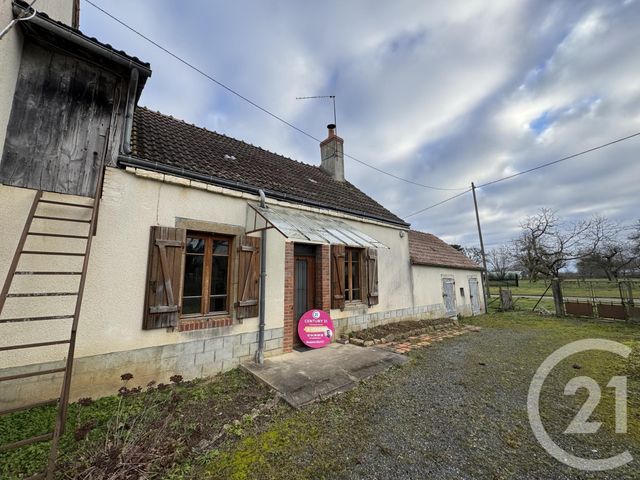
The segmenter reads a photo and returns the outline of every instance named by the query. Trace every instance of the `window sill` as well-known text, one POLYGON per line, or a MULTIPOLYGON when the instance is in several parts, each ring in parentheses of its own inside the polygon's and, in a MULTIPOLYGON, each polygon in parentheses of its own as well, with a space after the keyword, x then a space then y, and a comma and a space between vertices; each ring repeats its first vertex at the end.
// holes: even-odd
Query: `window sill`
POLYGON ((181 318, 177 327, 178 332, 190 331, 222 327, 231 326, 233 323, 233 319, 228 316, 221 316, 207 316, 185 317, 181 318))

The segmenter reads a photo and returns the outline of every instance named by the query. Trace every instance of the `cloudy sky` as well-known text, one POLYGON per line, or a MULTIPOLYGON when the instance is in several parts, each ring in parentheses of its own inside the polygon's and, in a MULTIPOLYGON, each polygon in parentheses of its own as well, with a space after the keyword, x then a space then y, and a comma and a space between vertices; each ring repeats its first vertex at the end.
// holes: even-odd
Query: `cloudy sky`
MULTIPOLYGON (((105 9, 247 97, 317 137, 324 138, 327 124, 333 122, 332 104, 326 100, 296 100, 296 96, 337 95, 338 125, 347 153, 401 177, 441 188, 468 188, 471 181, 480 184, 640 131, 640 0, 516 1, 512 0, 440 1, 325 0, 321 2, 282 0, 189 1, 149 0, 92 0, 105 9)), ((599 214, 628 223, 640 218, 640 137, 478 191, 485 241, 494 247, 517 234, 519 220, 543 206, 554 208, 567 219, 599 214)), ((153 109, 311 164, 319 164, 319 145, 216 86, 105 16, 83 0, 81 7, 81 30, 152 63, 153 73, 139 103, 153 109)), ((438 191, 400 182, 346 158, 346 178, 401 217, 454 195, 461 190, 438 191)), ((450 242, 477 245, 471 195, 466 195, 408 219, 414 228, 435 233, 450 242)))

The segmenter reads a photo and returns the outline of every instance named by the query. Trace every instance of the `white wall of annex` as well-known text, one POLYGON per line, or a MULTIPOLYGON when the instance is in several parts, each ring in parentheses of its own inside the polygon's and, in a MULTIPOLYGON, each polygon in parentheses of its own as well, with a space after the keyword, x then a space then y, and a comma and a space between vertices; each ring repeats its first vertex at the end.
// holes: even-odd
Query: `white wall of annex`
POLYGON ((425 305, 443 303, 442 278, 453 278, 455 283, 456 301, 456 307, 459 313, 465 316, 472 315, 469 285, 469 278, 476 278, 478 282, 480 307, 483 314, 484 312, 484 303, 482 281, 480 272, 472 270, 465 270, 428 266, 415 265, 411 267, 413 280, 413 293, 416 305, 425 305), (464 288, 464 297, 461 293, 460 288, 464 288))

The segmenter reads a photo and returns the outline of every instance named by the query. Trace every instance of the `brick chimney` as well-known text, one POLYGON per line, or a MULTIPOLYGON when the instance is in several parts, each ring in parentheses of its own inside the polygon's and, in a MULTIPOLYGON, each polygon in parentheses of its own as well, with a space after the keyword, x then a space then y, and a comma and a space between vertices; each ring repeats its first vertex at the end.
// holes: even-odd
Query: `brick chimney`
POLYGON ((344 171, 343 139, 336 135, 336 124, 330 124, 327 126, 328 130, 328 137, 320 143, 321 157, 321 169, 330 174, 336 181, 345 182, 344 171))

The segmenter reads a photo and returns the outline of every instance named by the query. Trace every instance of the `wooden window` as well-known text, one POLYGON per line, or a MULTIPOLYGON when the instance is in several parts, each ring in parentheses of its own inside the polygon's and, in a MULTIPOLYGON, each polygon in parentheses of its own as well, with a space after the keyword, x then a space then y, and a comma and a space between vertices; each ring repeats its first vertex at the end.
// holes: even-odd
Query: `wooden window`
POLYGON ((362 250, 354 248, 345 248, 344 289, 344 297, 346 302, 360 302, 362 299, 362 292, 361 283, 362 273, 361 269, 362 263, 362 250))
POLYGON ((183 284, 182 315, 200 315, 227 314, 230 310, 229 302, 231 261, 232 241, 230 237, 189 232, 187 235, 183 284))

